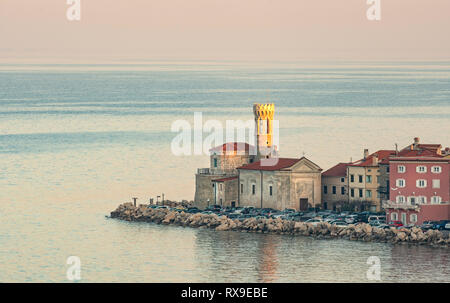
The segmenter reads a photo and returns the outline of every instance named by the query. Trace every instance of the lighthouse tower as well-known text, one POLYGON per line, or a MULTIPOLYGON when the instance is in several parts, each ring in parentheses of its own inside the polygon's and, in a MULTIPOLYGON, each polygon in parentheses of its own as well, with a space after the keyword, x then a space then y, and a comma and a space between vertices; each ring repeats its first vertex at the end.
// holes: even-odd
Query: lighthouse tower
POLYGON ((257 159, 266 158, 270 158, 273 154, 274 150, 273 143, 273 127, 274 107, 274 103, 268 104, 260 104, 256 103, 253 105, 253 109, 255 121, 256 138, 257 150, 257 159))

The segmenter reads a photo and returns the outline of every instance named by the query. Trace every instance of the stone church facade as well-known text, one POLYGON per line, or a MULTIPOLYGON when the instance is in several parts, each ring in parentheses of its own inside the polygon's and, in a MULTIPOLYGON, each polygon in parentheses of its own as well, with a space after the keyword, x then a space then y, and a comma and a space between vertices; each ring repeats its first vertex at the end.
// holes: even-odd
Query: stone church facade
POLYGON ((298 159, 292 158, 278 158, 278 163, 273 166, 261 166, 261 162, 256 162, 239 168, 239 206, 251 206, 257 208, 271 208, 281 210, 288 208, 302 211, 321 206, 321 168, 311 161, 304 157, 298 159))

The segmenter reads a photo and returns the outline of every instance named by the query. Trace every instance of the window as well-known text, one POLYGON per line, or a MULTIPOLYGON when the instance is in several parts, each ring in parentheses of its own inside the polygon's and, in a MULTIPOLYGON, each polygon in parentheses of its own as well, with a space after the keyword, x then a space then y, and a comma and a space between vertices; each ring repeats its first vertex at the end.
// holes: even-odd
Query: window
POLYGON ((437 204, 441 203, 441 197, 437 196, 433 196, 432 198, 431 196, 431 203, 433 204, 437 204))
POLYGON ((341 183, 344 183, 345 182, 345 178, 341 178, 341 183))
POLYGON ((222 191, 222 183, 219 183, 219 190, 222 191))
POLYGON ((391 220, 393 221, 397 221, 398 219, 398 214, 394 212, 392 213, 391 214, 391 220))
POLYGON ((214 158, 214 167, 217 168, 217 158, 214 158))
POLYGON ((355 189, 351 188, 350 193, 351 193, 351 197, 354 197, 355 195, 354 190, 355 189))
POLYGON ((335 196, 336 192, 336 186, 332 186, 332 192, 335 196))
POLYGON ((432 180, 432 188, 440 188, 440 181, 439 179, 436 179, 432 180))
POLYGON ((380 182, 380 176, 377 176, 376 178, 378 185, 380 182))
POLYGON ((406 171, 406 167, 402 165, 399 165, 397 168, 398 173, 405 173, 406 171))
POLYGON ((371 175, 367 175, 366 178, 366 182, 368 183, 372 183, 372 176, 371 175))
POLYGON ((390 168, 391 167, 387 166, 386 170, 389 174, 390 170, 390 168))
POLYGON ((396 198, 396 202, 399 204, 403 204, 405 201, 405 197, 403 196, 397 196, 396 198))
POLYGON ((441 166, 433 166, 431 169, 432 173, 441 173, 442 171, 442 170, 441 166))
POLYGON ((341 187, 341 195, 345 195, 345 187, 341 187))
POLYGON ((426 173, 427 171, 427 170, 426 166, 417 166, 416 168, 416 172, 421 173, 426 173))
POLYGON ((366 198, 371 198, 372 196, 372 191, 370 190, 366 190, 366 198))
POLYGON ((350 181, 353 182, 354 182, 354 175, 352 175, 354 174, 350 175, 350 181))
POLYGON ((362 175, 358 175, 359 181, 359 183, 363 183, 363 176, 362 175))
POLYGON ((427 185, 427 181, 422 179, 418 179, 420 180, 416 180, 416 187, 421 188, 425 188, 427 185))
POLYGON ((325 184, 324 189, 324 194, 327 194, 328 192, 328 188, 325 184))
POLYGON ((425 196, 419 196, 418 199, 418 203, 422 204, 426 204, 428 202, 426 202, 427 200, 425 196))
POLYGON ((243 193, 244 188, 244 184, 241 183, 240 187, 241 185, 241 193, 243 193))
POLYGON ((255 195, 256 191, 256 185, 254 184, 252 184, 252 194, 255 195))
POLYGON ((401 213, 401 220, 404 225, 408 224, 407 223, 406 221, 407 215, 406 213, 401 213))
POLYGON ((417 221, 417 214, 411 214, 410 217, 410 222, 412 223, 416 223, 417 221))
POLYGON ((359 189, 359 197, 362 198, 363 196, 363 190, 361 189, 359 189))
POLYGON ((404 179, 397 179, 396 181, 396 185, 397 187, 401 187, 401 188, 405 187, 406 182, 405 181, 404 179))
POLYGON ((409 197, 408 200, 409 200, 409 204, 412 205, 416 205, 416 197, 409 197))
POLYGON ((273 189, 272 185, 269 186, 269 191, 271 197, 273 194, 273 189))

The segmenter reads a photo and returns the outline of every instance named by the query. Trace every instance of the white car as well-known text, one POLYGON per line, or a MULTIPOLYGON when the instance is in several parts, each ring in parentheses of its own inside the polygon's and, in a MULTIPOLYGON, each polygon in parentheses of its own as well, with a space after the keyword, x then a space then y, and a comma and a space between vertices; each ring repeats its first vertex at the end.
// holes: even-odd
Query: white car
POLYGON ((345 222, 343 221, 335 221, 337 222, 333 222, 332 224, 337 226, 344 227, 349 225, 345 222))
POLYGON ((313 225, 314 226, 315 226, 323 221, 319 219, 310 219, 306 221, 305 222, 305 223, 309 223, 313 225))
POLYGON ((445 227, 443 227, 445 228, 443 229, 450 230, 450 222, 446 223, 445 227))

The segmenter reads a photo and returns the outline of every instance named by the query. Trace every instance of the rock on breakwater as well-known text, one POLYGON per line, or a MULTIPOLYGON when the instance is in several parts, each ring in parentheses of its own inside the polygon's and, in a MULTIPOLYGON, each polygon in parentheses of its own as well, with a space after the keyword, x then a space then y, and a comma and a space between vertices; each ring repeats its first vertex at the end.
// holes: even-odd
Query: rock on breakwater
POLYGON ((218 231, 226 231, 231 230, 235 231, 310 236, 315 238, 324 239, 340 238, 354 241, 377 242, 384 242, 404 244, 431 245, 431 246, 450 247, 450 240, 449 235, 436 230, 429 230, 425 232, 421 229, 417 227, 395 229, 397 228, 384 229, 373 227, 368 224, 350 225, 344 227, 340 226, 332 225, 326 222, 322 222, 315 225, 310 223, 285 220, 280 218, 274 219, 252 218, 248 218, 242 221, 235 219, 231 219, 224 215, 196 213, 192 214, 181 211, 181 212, 164 208, 154 209, 142 204, 137 207, 130 203, 120 204, 117 209, 111 212, 111 218, 115 218, 128 221, 135 221, 150 222, 161 224, 214 229, 218 231))

